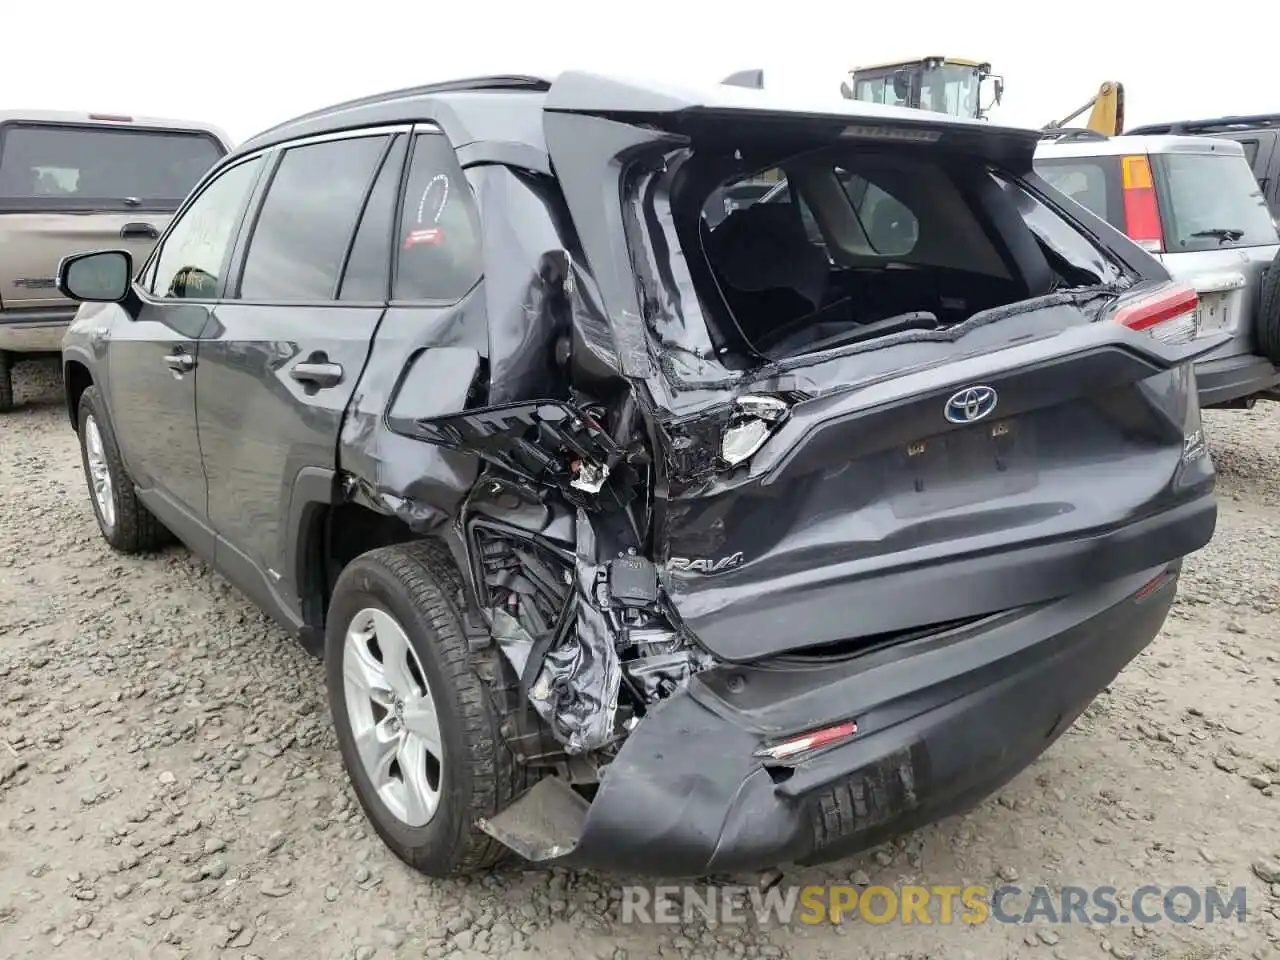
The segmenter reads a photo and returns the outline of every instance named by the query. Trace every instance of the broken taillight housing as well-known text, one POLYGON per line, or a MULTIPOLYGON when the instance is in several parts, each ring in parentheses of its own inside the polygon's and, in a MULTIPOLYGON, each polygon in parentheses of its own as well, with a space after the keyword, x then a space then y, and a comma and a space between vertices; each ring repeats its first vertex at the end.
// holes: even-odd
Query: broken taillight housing
POLYGON ((744 395, 736 400, 732 414, 722 433, 720 455, 722 461, 732 467, 740 464, 756 453, 768 438, 774 429, 785 417, 789 409, 787 402, 777 397, 766 395, 744 395))
POLYGON ((1198 324, 1199 296, 1194 288, 1184 284, 1169 284, 1149 296, 1124 305, 1115 312, 1111 319, 1132 329, 1146 332, 1167 343, 1187 343, 1196 336, 1198 324))
POLYGON ((755 756, 761 759, 779 761, 793 758, 799 755, 848 740, 855 736, 858 730, 856 721, 845 721, 830 726, 813 730, 781 742, 762 747, 755 751, 755 756))

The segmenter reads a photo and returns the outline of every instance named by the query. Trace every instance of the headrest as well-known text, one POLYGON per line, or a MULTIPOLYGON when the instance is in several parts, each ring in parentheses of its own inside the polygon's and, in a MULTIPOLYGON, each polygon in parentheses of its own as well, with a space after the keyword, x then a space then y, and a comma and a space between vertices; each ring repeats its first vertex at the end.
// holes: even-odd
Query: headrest
POLYGON ((706 251, 714 267, 725 282, 742 292, 756 292, 778 288, 794 290, 816 307, 822 303, 830 267, 826 254, 810 240, 792 203, 758 203, 729 214, 707 237, 706 251))

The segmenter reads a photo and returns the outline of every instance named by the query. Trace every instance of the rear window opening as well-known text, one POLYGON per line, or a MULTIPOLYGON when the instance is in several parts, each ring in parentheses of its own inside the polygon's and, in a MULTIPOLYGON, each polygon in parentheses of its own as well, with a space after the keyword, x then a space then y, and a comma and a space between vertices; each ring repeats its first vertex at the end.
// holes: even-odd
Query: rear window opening
POLYGON ((649 317, 662 339, 689 352, 714 356, 730 370, 872 342, 896 335, 947 329, 983 311, 1076 288, 1112 286, 1123 277, 1123 269, 1014 177, 998 173, 975 159, 923 149, 875 150, 848 142, 786 155, 772 161, 723 145, 689 149, 667 157, 664 169, 637 187, 632 228, 647 236, 650 260, 640 271, 649 317), (667 249, 682 252, 688 277, 666 278, 667 249), (695 300, 707 330, 692 322, 690 302, 695 300))
POLYGON ((226 153, 222 145, 207 132, 13 122, 0 126, 0 204, 56 209, 82 208, 175 210, 195 184, 226 153))

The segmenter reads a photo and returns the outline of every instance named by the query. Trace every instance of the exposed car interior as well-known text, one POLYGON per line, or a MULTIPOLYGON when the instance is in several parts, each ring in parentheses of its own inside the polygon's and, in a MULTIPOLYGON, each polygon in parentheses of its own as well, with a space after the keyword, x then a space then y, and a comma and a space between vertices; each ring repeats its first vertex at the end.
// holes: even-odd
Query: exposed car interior
POLYGON ((1073 265, 1028 223, 1026 204, 1036 202, 1015 185, 1001 181, 979 166, 892 154, 838 147, 803 153, 745 174, 740 152, 694 152, 671 177, 672 219, 702 301, 719 355, 728 362, 743 354, 777 360, 912 330, 930 330, 951 326, 991 307, 1045 295, 1063 287, 1102 283, 1102 277, 1073 265), (775 184, 756 201, 723 213, 724 195, 747 180, 774 180, 775 184))

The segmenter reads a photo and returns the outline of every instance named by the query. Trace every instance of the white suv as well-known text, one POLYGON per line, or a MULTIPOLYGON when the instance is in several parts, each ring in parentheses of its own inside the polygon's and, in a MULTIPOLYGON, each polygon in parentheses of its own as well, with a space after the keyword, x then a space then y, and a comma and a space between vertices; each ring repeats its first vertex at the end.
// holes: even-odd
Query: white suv
POLYGON ((1194 284, 1200 296, 1200 307, 1181 335, 1187 340, 1232 332, 1232 339, 1195 364, 1202 406, 1249 407, 1259 398, 1280 399, 1280 267, 1275 267, 1280 238, 1239 142, 1217 138, 1161 135, 1107 137, 1087 131, 1062 133, 1041 143, 1035 154, 1035 171, 1054 187, 1115 227, 1159 259, 1175 278, 1194 284))

